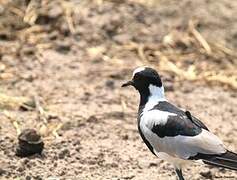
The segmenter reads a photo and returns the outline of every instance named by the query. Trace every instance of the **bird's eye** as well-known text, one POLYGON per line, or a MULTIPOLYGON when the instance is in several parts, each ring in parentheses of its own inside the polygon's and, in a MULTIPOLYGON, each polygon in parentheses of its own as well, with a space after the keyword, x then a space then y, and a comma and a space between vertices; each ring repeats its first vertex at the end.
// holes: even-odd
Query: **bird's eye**
POLYGON ((135 75, 134 79, 137 80, 141 80, 143 78, 141 76, 135 75))

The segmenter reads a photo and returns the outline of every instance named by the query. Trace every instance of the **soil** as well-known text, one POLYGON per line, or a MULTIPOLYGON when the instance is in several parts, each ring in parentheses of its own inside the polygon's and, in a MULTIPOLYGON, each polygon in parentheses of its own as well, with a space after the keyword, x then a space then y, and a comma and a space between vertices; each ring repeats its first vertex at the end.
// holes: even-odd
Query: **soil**
MULTIPOLYGON (((221 42, 227 46, 236 50, 237 46, 237 1, 222 0, 218 1, 210 0, 191 1, 187 0, 173 1, 162 0, 156 5, 151 7, 131 1, 118 3, 112 2, 78 4, 81 15, 78 19, 77 33, 73 35, 58 34, 53 41, 53 47, 42 52, 40 60, 31 54, 25 53, 18 58, 12 55, 7 51, 1 53, 1 61, 6 67, 7 71, 11 76, 1 81, 1 91, 9 95, 31 97, 37 95, 46 111, 53 115, 52 122, 62 123, 62 127, 58 130, 58 139, 51 135, 44 137, 45 147, 42 156, 36 155, 26 158, 15 157, 15 150, 17 143, 16 130, 10 121, 2 113, 0 124, 0 179, 56 179, 103 180, 108 179, 112 180, 176 179, 176 175, 171 165, 153 156, 142 141, 138 133, 136 119, 139 97, 136 91, 131 88, 122 89, 121 84, 131 78, 132 72, 135 67, 145 64, 134 51, 120 49, 119 47, 129 41, 134 41, 138 43, 160 43, 165 35, 175 28, 182 28, 187 25, 189 18, 199 19, 199 30, 207 40, 221 42)), ((187 81, 178 82, 167 72, 161 71, 165 86, 167 99, 180 107, 190 111, 204 122, 211 131, 220 137, 228 149, 237 152, 237 109, 237 96, 236 91, 216 85, 212 86, 206 84, 187 81)), ((237 172, 196 163, 184 169, 184 176, 188 179, 237 179, 237 172)), ((39 123, 36 111, 23 111, 19 109, 8 110, 18 122, 21 128, 37 128, 39 123)), ((9 47, 18 40, 7 40, 0 41, 9 47)))

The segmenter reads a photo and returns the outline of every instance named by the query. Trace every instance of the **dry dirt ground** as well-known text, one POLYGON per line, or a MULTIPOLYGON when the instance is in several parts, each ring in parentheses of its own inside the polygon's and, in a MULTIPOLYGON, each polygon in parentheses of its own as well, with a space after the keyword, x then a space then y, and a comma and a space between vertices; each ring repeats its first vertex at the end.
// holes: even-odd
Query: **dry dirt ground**
MULTIPOLYGON (((102 3, 90 3, 83 6, 78 33, 74 36, 59 34, 51 40, 55 42, 53 48, 43 51, 40 60, 36 58, 31 53, 23 55, 18 59, 5 51, 1 55, 1 61, 6 67, 12 76, 1 80, 1 91, 8 95, 32 97, 36 95, 47 112, 52 114, 50 121, 62 124, 58 139, 51 135, 44 137, 45 143, 45 148, 42 156, 33 156, 29 158, 20 158, 15 156, 14 152, 17 142, 16 130, 10 121, 2 113, 0 124, 0 179, 61 179, 98 180, 102 179, 119 180, 131 179, 135 180, 164 179, 176 179, 172 166, 152 155, 140 138, 137 129, 136 115, 139 99, 137 92, 131 88, 123 89, 119 86, 131 77, 132 71, 137 66, 145 64, 134 51, 123 51, 116 47, 129 41, 141 43, 160 43, 165 35, 172 29, 187 23, 187 19, 194 17, 201 22, 199 29, 208 40, 222 42, 227 46, 236 49, 237 45, 237 5, 236 1, 223 0, 219 1, 209 0, 193 1, 183 0, 181 1, 159 1, 159 5, 154 7, 148 7, 133 2, 119 3, 106 2, 102 3), (100 46, 99 53, 97 48, 92 48, 100 46)), ((189 110, 206 124, 212 132, 219 136, 230 150, 237 152, 237 95, 235 90, 218 86, 219 85, 210 86, 204 83, 187 81, 177 82, 169 73, 160 71, 168 90, 166 94, 167 98, 176 105, 189 110)), ((237 172, 197 164, 193 164, 184 170, 184 176, 188 179, 237 179, 237 172)), ((18 122, 21 128, 32 127, 38 128, 39 121, 35 110, 27 111, 17 109, 9 111, 18 122)), ((13 44, 14 40, 1 40, 2 44, 13 44)))

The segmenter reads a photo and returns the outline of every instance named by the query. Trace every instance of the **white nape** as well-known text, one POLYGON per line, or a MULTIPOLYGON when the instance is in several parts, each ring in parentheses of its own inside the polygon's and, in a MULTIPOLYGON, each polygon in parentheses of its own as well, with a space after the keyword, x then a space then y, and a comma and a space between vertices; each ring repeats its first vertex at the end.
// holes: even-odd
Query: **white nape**
POLYGON ((136 73, 140 72, 145 70, 146 66, 142 66, 144 67, 139 67, 134 70, 133 73, 133 77, 134 77, 136 73))

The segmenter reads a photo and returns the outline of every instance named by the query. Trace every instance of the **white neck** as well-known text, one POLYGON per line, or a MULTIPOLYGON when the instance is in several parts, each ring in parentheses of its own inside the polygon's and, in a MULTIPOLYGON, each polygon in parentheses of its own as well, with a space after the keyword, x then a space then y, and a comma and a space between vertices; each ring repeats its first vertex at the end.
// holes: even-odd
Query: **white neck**
POLYGON ((149 95, 148 100, 143 110, 144 111, 142 112, 147 111, 153 108, 158 102, 162 101, 166 101, 166 100, 164 92, 164 87, 162 86, 163 87, 158 87, 153 85, 149 85, 150 97, 149 95))
POLYGON ((163 85, 162 87, 160 87, 153 85, 149 85, 150 96, 149 99, 151 98, 154 99, 159 99, 157 100, 161 99, 165 99, 164 89, 163 85))

